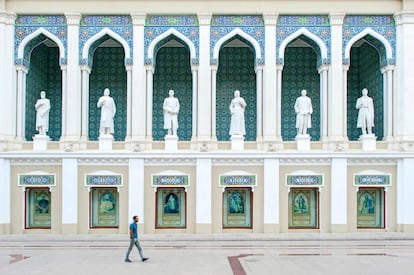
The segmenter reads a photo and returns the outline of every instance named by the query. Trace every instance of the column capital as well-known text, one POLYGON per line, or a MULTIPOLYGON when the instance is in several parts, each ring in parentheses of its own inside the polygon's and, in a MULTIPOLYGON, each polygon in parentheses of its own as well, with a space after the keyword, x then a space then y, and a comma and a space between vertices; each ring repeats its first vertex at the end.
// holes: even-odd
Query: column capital
POLYGON ((133 23, 133 25, 143 26, 145 25, 146 13, 132 12, 130 15, 132 19, 133 23))
POLYGON ((387 65, 381 68, 381 73, 383 74, 389 71, 393 71, 395 67, 394 65, 387 65))
POLYGON ((318 73, 322 73, 324 71, 328 71, 329 66, 327 64, 323 64, 319 66, 318 69, 318 73))
POLYGON ((81 65, 80 68, 82 72, 85 71, 89 74, 91 73, 91 68, 87 65, 81 65))
POLYGON ((26 74, 28 73, 28 68, 26 66, 19 64, 20 65, 16 65, 16 70, 19 71, 20 71, 26 74))
POLYGON ((145 68, 147 72, 149 71, 153 73, 154 73, 154 66, 152 65, 145 65, 145 68))
POLYGON ((275 12, 263 12, 263 17, 265 26, 266 25, 276 25, 279 14, 275 12))
POLYGON ((67 25, 72 26, 78 26, 80 25, 80 21, 81 17, 82 17, 80 13, 69 12, 64 14, 66 18, 67 22, 67 25))
POLYGON ((0 11, 0 24, 14 25, 17 16, 14 12, 10 12, 0 11))
POLYGON ((414 11, 405 11, 398 13, 394 14, 394 19, 396 23, 396 25, 407 24, 414 24, 414 11))
POLYGON ((330 13, 329 16, 331 26, 341 26, 343 25, 343 21, 345 17, 345 13, 330 13))
POLYGON ((199 21, 199 25, 202 26, 210 25, 211 20, 212 16, 212 13, 208 12, 199 12, 201 13, 197 13, 198 21, 199 21))

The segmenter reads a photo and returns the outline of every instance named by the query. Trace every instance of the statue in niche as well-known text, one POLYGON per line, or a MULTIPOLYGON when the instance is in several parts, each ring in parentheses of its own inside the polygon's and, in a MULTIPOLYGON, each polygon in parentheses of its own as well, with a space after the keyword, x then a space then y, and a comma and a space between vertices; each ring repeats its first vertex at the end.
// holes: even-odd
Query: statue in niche
POLYGON ((177 130, 179 126, 178 123, 178 115, 180 107, 178 99, 174 96, 174 90, 169 90, 169 97, 165 98, 164 101, 163 105, 164 121, 164 129, 168 129, 168 135, 177 135, 177 130))
POLYGON ((373 100, 372 98, 368 96, 368 91, 365 87, 363 90, 362 88, 362 97, 358 98, 356 103, 356 107, 359 111, 358 110, 357 128, 361 128, 362 130, 362 135, 371 135, 372 133, 372 127, 374 127, 374 109, 373 100))
POLYGON ((239 135, 243 136, 246 134, 245 127, 245 119, 244 115, 245 109, 247 105, 245 101, 241 96, 240 98, 240 92, 241 91, 238 90, 234 91, 234 97, 231 102, 230 107, 231 121, 229 134, 232 136, 235 135, 239 135))
POLYGON ((40 99, 38 99, 35 105, 36 113, 36 129, 39 133, 39 135, 44 136, 45 136, 49 126, 49 119, 50 103, 49 99, 46 98, 46 94, 45 91, 41 91, 40 94, 40 99))
POLYGON ((302 90, 301 92, 301 96, 297 98, 294 106, 296 115, 296 121, 297 135, 308 135, 307 133, 307 129, 312 127, 311 126, 311 115, 313 112, 312 104, 311 99, 307 96, 307 92, 306 90, 302 90))
POLYGON ((109 96, 110 92, 109 88, 105 88, 104 91, 104 95, 99 98, 97 105, 98 108, 101 108, 100 130, 100 136, 106 135, 110 135, 114 133, 114 119, 113 121, 116 111, 116 106, 114 101, 112 97, 109 96))

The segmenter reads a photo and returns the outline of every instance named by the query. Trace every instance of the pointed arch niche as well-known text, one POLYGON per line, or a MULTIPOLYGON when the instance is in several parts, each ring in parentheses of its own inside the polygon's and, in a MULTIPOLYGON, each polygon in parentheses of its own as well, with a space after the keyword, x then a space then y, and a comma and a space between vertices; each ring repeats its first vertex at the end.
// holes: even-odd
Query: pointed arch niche
POLYGON ((148 48, 147 59, 152 61, 146 65, 147 80, 146 78, 147 96, 147 127, 146 131, 147 139, 150 139, 159 141, 163 140, 168 131, 164 129, 163 103, 168 94, 168 90, 174 90, 174 96, 178 98, 180 104, 180 108, 178 116, 178 123, 179 127, 177 131, 179 141, 189 141, 196 137, 196 133, 197 109, 195 105, 197 94, 197 66, 192 64, 196 54, 194 44, 184 35, 174 29, 170 29, 155 38, 150 44, 148 48))
POLYGON ((283 60, 282 65, 278 65, 278 79, 281 79, 280 83, 278 99, 279 105, 280 131, 283 140, 288 141, 294 140, 297 134, 296 123, 296 116, 294 106, 296 98, 300 96, 303 89, 307 90, 307 95, 312 99, 313 113, 311 117, 312 121, 312 127, 308 129, 308 133, 313 141, 319 140, 327 133, 327 122, 326 118, 327 112, 323 106, 327 107, 327 69, 326 61, 327 59, 327 50, 325 45, 320 38, 305 29, 300 29, 285 39, 281 44, 279 52, 279 60, 283 60))
POLYGON ((129 115, 131 111, 130 101, 131 89, 131 65, 127 65, 126 60, 130 60, 130 50, 126 41, 121 36, 106 28, 92 37, 86 42, 82 52, 82 60, 81 64, 82 76, 82 139, 87 140, 98 140, 99 136, 100 114, 101 110, 96 105, 105 88, 109 88, 110 92, 110 96, 114 99, 116 106, 116 113, 114 119, 114 139, 117 141, 124 141, 131 131, 129 115))
POLYGON ((33 141, 33 136, 38 133, 36 130, 36 113, 35 106, 36 102, 40 97, 40 91, 46 91, 46 97, 50 100, 49 127, 47 134, 53 141, 59 140, 62 134, 62 98, 63 89, 62 80, 65 66, 59 63, 65 56, 63 43, 54 35, 45 29, 41 28, 23 39, 18 48, 17 60, 24 60, 23 64, 16 65, 17 71, 17 101, 18 108, 17 117, 17 139, 33 141))
POLYGON ((361 129, 356 127, 357 121, 358 111, 355 106, 357 100, 361 95, 362 88, 367 88, 369 96, 373 98, 374 104, 374 123, 373 132, 377 137, 378 140, 385 140, 392 137, 392 107, 393 65, 388 65, 388 60, 392 59, 392 48, 387 40, 382 36, 371 29, 367 28, 349 41, 345 49, 345 61, 349 61, 344 67, 344 77, 347 94, 347 135, 350 141, 354 141, 358 140, 361 133, 361 129))
POLYGON ((213 57, 217 62, 217 67, 213 67, 212 88, 213 97, 212 112, 213 115, 212 136, 217 138, 218 141, 229 141, 230 137, 229 132, 231 116, 229 106, 234 96, 234 90, 240 90, 240 96, 244 98, 247 104, 245 111, 245 124, 246 130, 245 141, 256 141, 262 137, 262 116, 261 112, 262 96, 262 66, 257 63, 261 56, 261 50, 257 41, 240 29, 236 29, 225 36, 218 40, 214 48, 213 57))

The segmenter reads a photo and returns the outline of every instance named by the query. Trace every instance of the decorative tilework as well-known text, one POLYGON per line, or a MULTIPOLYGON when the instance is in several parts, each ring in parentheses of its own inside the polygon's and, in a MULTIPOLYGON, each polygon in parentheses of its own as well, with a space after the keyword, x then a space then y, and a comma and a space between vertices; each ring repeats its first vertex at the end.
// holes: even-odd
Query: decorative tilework
MULTIPOLYGON (((220 16, 216 15, 218 16, 213 16, 211 25, 210 36, 210 59, 213 60, 214 58, 213 54, 214 52, 214 48, 218 41, 224 36, 228 34, 235 29, 238 28, 245 33, 257 41, 259 45, 261 50, 261 54, 260 58, 264 59, 264 47, 265 41, 264 22, 262 16, 220 16)), ((248 43, 249 45, 252 43, 248 43)))
MULTIPOLYGON (((80 24, 79 51, 80 58, 80 62, 91 65, 94 51, 99 46, 101 42, 105 41, 108 37, 97 39, 100 41, 95 41, 89 50, 88 57, 88 61, 82 60, 82 53, 86 42, 92 37, 106 28, 110 29, 112 31, 124 39, 130 48, 131 58, 133 57, 133 33, 132 20, 130 16, 114 16, 104 15, 106 16, 98 15, 90 15, 82 17, 80 24)), ((123 62, 126 63, 126 60, 123 62)))
MULTIPOLYGON (((330 50, 330 42, 331 34, 329 20, 329 16, 307 16, 278 16, 278 22, 276 28, 276 35, 277 45, 281 45, 282 42, 288 37, 302 28, 306 28, 309 32, 315 35, 322 40, 326 47, 327 51, 327 57, 329 61, 331 55, 330 50)), ((317 49, 318 59, 318 64, 322 64, 326 62, 321 60, 322 56, 321 56, 319 47, 316 43, 312 43, 317 46, 313 46, 316 51, 317 49)), ((276 51, 277 56, 279 57, 279 48, 277 48, 276 51)), ((308 44, 310 39, 308 37, 308 44)))
POLYGON ((307 91, 307 95, 312 99, 313 113, 311 117, 312 123, 312 127, 308 129, 308 133, 311 137, 312 142, 320 139, 320 78, 316 68, 317 58, 315 51, 309 47, 287 47, 285 54, 285 63, 283 68, 282 83, 282 105, 281 116, 282 138, 286 141, 294 140, 297 134, 296 123, 296 116, 294 106, 297 97, 301 96, 301 90, 306 89, 307 91))
MULTIPOLYGON (((65 49, 64 57, 66 56, 67 42, 67 31, 66 20, 64 16, 52 15, 20 15, 16 17, 15 26, 15 37, 14 41, 15 53, 15 64, 23 64, 28 66, 30 62, 30 54, 34 48, 37 44, 32 42, 27 44, 25 48, 24 55, 24 61, 18 60, 18 49, 23 39, 39 29, 42 28, 46 30, 57 37, 62 43, 65 49)), ((40 40, 36 36, 34 39, 40 40)))
POLYGON ((117 141, 121 141, 125 140, 126 134, 127 93, 127 76, 124 64, 124 51, 122 47, 98 47, 95 52, 94 57, 94 62, 90 76, 89 95, 89 131, 88 135, 90 140, 98 140, 99 134, 100 115, 101 109, 96 107, 99 97, 103 95, 103 91, 106 87, 110 89, 110 96, 112 96, 116 105, 116 112, 114 120, 114 139, 117 141))
POLYGON ((144 39, 144 50, 145 58, 151 59, 151 64, 154 63, 152 59, 156 58, 156 51, 154 51, 154 56, 147 56, 150 43, 160 35, 164 33, 172 28, 190 40, 193 44, 195 48, 195 58, 199 59, 199 52, 198 54, 199 44, 199 33, 198 20, 195 15, 171 15, 169 16, 147 16, 146 21, 144 39))
POLYGON ((221 50, 216 82, 216 128, 217 140, 222 141, 226 141, 230 140, 229 130, 231 117, 229 107, 234 95, 234 90, 240 90, 240 95, 245 99, 247 106, 245 110, 245 122, 246 132, 245 141, 256 141, 256 127, 257 123, 256 106, 256 75, 254 69, 254 53, 249 47, 225 47, 221 50))
POLYGON ((47 47, 43 44, 39 44, 32 52, 31 61, 26 81, 25 135, 26 140, 31 141, 33 136, 38 133, 36 130, 36 118, 35 103, 40 97, 40 91, 44 90, 46 93, 46 97, 49 98, 51 107, 49 114, 49 129, 48 134, 51 139, 55 141, 60 140, 61 132, 62 95, 61 94, 62 86, 61 72, 59 64, 59 49, 56 47, 47 47))
POLYGON ((362 37, 370 43, 372 43, 376 50, 380 52, 380 62, 382 65, 393 64, 395 61, 396 39, 396 29, 394 20, 392 16, 385 15, 383 16, 346 16, 344 20, 343 29, 343 48, 344 60, 345 58, 345 50, 347 45, 352 38, 368 28, 381 35, 388 41, 392 49, 393 53, 392 59, 388 60, 386 56, 385 48, 381 41, 369 35, 362 37))
POLYGON ((384 120, 383 113, 383 86, 382 75, 380 71, 379 55, 375 48, 367 42, 358 47, 353 47, 351 50, 351 65, 348 72, 347 111, 347 131, 349 140, 357 140, 361 134, 361 129, 356 127, 357 121, 358 111, 355 106, 357 100, 361 95, 361 90, 366 87, 369 91, 368 95, 373 98, 375 115, 374 120, 375 127, 373 127, 373 131, 380 141, 383 137, 383 124, 384 120))
POLYGON ((178 129, 178 138, 182 141, 187 141, 191 140, 192 134, 192 77, 189 59, 189 50, 185 47, 163 47, 158 51, 154 76, 153 81, 153 131, 152 135, 154 140, 163 140, 168 131, 164 129, 163 106, 164 99, 168 96, 168 91, 171 89, 175 91, 175 95, 178 99, 180 103, 180 109, 178 117, 179 128, 178 129))

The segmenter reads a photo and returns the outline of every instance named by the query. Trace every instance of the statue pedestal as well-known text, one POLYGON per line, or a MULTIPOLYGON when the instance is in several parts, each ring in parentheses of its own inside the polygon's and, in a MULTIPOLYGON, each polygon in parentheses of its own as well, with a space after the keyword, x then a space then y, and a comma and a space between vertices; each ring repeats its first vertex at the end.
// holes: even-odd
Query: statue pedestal
POLYGON ((47 144, 50 139, 49 136, 45 135, 40 135, 38 134, 33 137, 33 150, 36 151, 46 151, 47 149, 47 144))
POLYGON ((110 151, 112 150, 112 146, 113 136, 108 134, 109 135, 103 135, 99 136, 99 151, 110 151))
POLYGON ((301 151, 305 151, 310 150, 310 141, 311 137, 307 134, 305 135, 297 135, 295 138, 295 139, 297 142, 297 150, 301 151))
POLYGON ((364 134, 366 135, 361 135, 359 139, 362 141, 362 150, 365 151, 372 151, 376 150, 376 141, 377 137, 373 134, 364 134))
POLYGON ((177 151, 178 149, 178 136, 176 135, 166 135, 165 138, 165 151, 177 151))
POLYGON ((232 135, 231 138, 231 149, 234 150, 244 150, 244 136, 242 135, 232 135))

